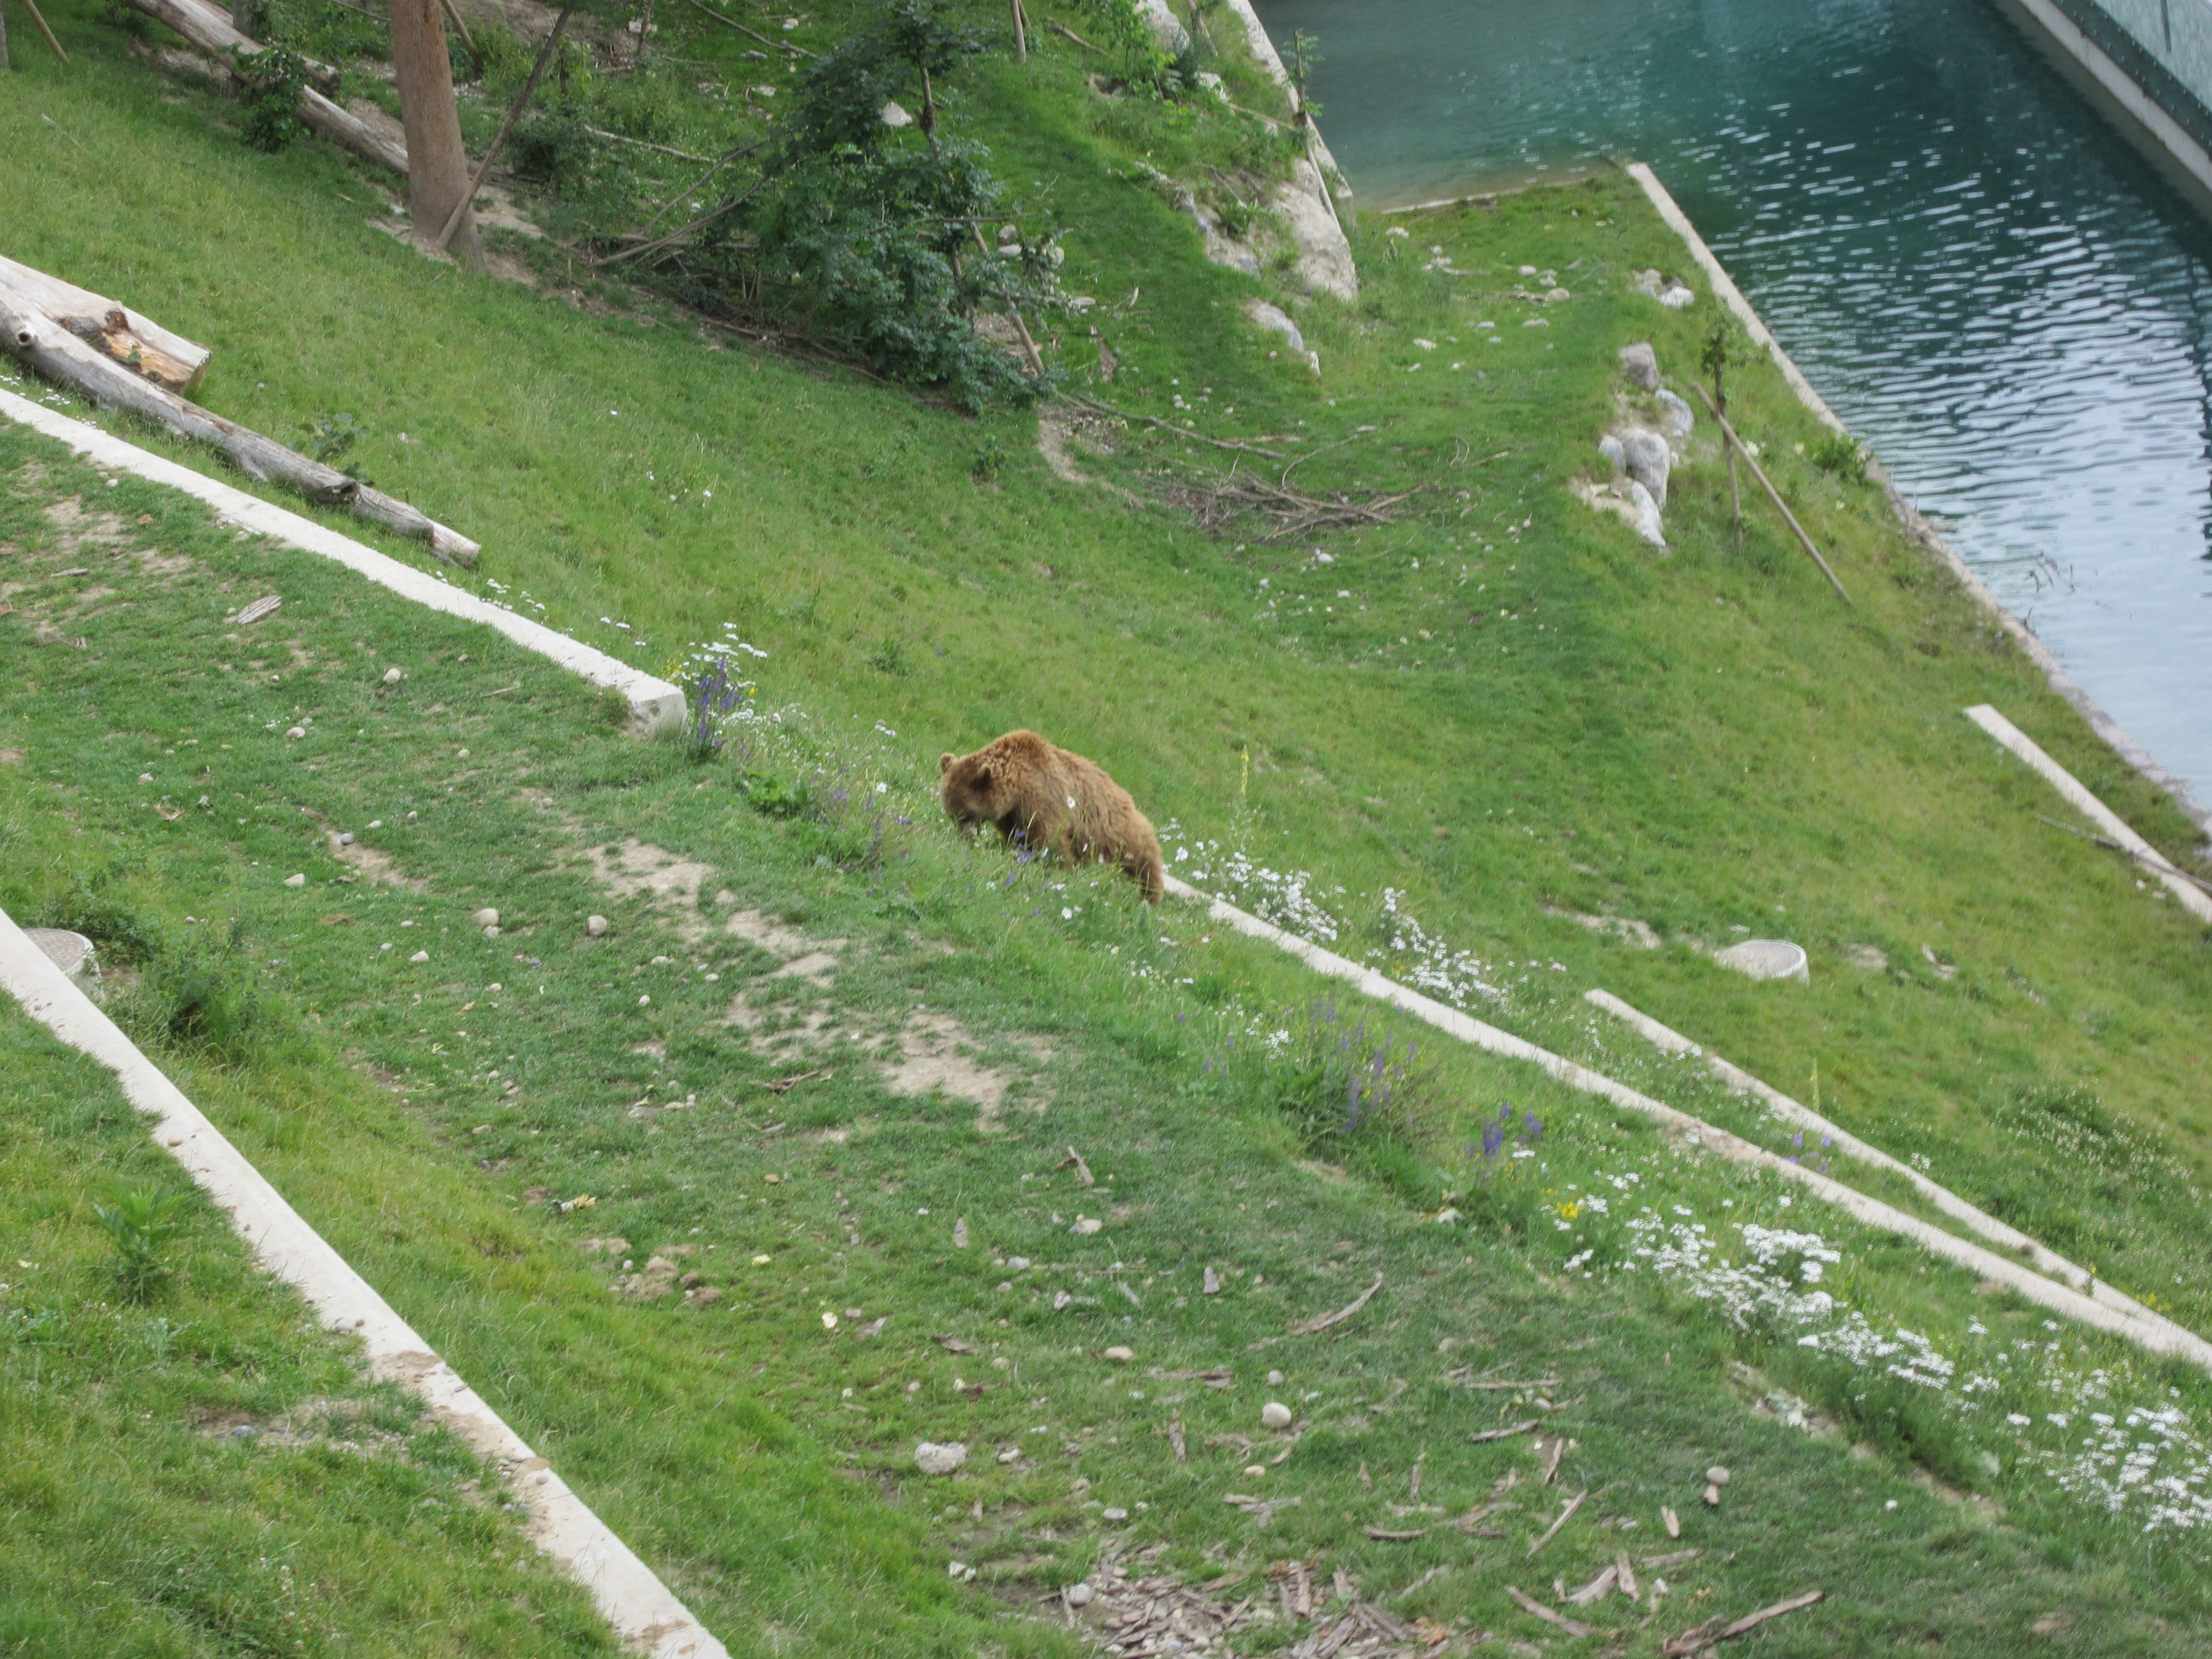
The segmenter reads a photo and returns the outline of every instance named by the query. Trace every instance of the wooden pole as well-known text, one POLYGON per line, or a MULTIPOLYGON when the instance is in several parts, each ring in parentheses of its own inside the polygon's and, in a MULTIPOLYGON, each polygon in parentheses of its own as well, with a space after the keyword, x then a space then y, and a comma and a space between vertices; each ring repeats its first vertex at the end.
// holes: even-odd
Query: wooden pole
MULTIPOLYGON (((1744 459, 1791 531, 1847 605, 1853 603, 1848 592, 1755 459, 1745 450, 1744 459)), ((1742 444, 1704 387, 1692 383, 1714 415, 1726 439, 1739 450, 1742 444)))
POLYGON ((4 0, 0 0, 0 71, 9 70, 13 67, 9 58, 4 9, 4 0))
POLYGON ((70 59, 40 10, 34 0, 22 0, 46 40, 63 64, 68 65, 70 59))
POLYGON ((1012 20, 1015 42, 1015 62, 1025 64, 1027 58, 1025 21, 1021 0, 1010 0, 1012 20))
POLYGON ((526 84, 507 115, 490 145, 435 240, 435 248, 444 250, 465 217, 483 179, 501 152, 515 124, 529 103, 556 52, 578 0, 568 0, 542 47, 526 84))
POLYGON ((475 41, 465 21, 454 0, 441 0, 446 17, 458 30, 477 76, 480 79, 487 69, 484 54, 475 41))
MULTIPOLYGON (((1732 526, 1739 551, 1741 544, 1742 520, 1740 490, 1735 446, 1732 441, 1724 440, 1723 447, 1727 460, 1730 489, 1732 526)), ((1717 361, 1714 366, 1715 385, 1713 400, 1717 419, 1724 419, 1726 408, 1723 364, 1717 361)))

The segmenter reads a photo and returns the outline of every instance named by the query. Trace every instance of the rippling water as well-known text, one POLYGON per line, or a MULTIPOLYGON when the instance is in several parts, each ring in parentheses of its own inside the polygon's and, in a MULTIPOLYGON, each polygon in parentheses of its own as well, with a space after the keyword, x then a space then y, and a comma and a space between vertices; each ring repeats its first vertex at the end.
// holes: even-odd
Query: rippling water
POLYGON ((2212 802, 2212 453, 2207 453, 2208 346, 2212 344, 2212 234, 2191 207, 1990 0, 1259 0, 1262 17, 1279 42, 1304 27, 1324 53, 1312 86, 1332 147, 1369 206, 1408 202, 1624 156, 1650 162, 1814 385, 2009 607, 2024 617, 2105 707, 2203 799, 2212 802))

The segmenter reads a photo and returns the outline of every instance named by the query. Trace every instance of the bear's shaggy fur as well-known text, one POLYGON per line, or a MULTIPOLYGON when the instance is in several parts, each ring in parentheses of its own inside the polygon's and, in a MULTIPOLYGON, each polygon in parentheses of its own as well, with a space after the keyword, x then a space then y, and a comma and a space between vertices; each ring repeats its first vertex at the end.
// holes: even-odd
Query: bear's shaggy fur
POLYGON ((1164 871, 1156 832, 1129 796, 1101 767, 1026 730, 1017 730, 963 757, 946 753, 940 757, 941 799, 951 818, 965 833, 992 824, 1008 842, 1018 841, 1039 853, 1051 853, 1067 863, 1093 859, 1118 865, 1137 882, 1146 902, 1157 902, 1164 893, 1164 871))

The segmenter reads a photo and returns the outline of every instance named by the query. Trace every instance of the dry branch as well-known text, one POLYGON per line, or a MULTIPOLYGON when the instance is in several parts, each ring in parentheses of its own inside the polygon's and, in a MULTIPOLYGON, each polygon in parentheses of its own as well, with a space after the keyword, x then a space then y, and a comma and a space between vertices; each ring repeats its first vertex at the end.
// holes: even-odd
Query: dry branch
POLYGON ((1063 392, 1060 394, 1063 399, 1091 410, 1118 419, 1142 422, 1169 431, 1180 437, 1222 448, 1263 455, 1272 459, 1282 459, 1279 453, 1250 444, 1211 437, 1196 431, 1177 427, 1170 422, 1146 415, 1126 412, 1100 402, 1076 394, 1063 392))
MULTIPOLYGON (((368 125, 312 86, 302 88, 296 109, 299 118, 312 131, 358 156, 404 177, 409 170, 404 145, 368 125)), ((266 48, 237 31, 225 16, 197 0, 124 0, 124 3, 174 30, 195 46, 224 59, 234 51, 251 58, 266 48)), ((311 75, 334 87, 336 72, 325 65, 310 64, 311 75)))
POLYGON ((442 252, 448 245, 467 214, 488 173, 501 153, 513 129, 534 95, 545 70, 554 56, 579 0, 567 0, 538 53, 525 84, 507 114, 459 200, 456 203, 434 243, 442 252))
POLYGON ((278 481, 319 504, 341 507, 399 533, 425 541, 441 558, 464 567, 474 564, 479 544, 349 476, 198 406, 112 360, 15 295, 0 289, 0 344, 40 376, 70 387, 102 405, 124 410, 155 422, 180 436, 216 447, 256 481, 278 481))
POLYGON ((1522 1610, 1576 1638, 1585 1638, 1594 1633, 1593 1628, 1559 1613, 1537 1601, 1515 1587, 1508 1585, 1506 1589, 1507 1594, 1522 1610))
POLYGON ((1684 1659, 1747 1632, 1770 1620, 1812 1605, 1823 1599, 1824 1591, 1814 1589, 1771 1605, 1722 1626, 1717 1619, 1668 1641, 1659 1651, 1668 1659, 1684 1659))
POLYGON ((1345 1321, 1358 1313, 1384 1283, 1384 1275, 1378 1273, 1370 1286, 1351 1303, 1341 1308, 1314 1317, 1291 1328, 1288 1334, 1297 1336, 1316 1334, 1345 1321))
POLYGON ((1202 529, 1213 530, 1247 513, 1257 513, 1269 520, 1269 527, 1256 538, 1264 543, 1300 538, 1323 529, 1364 526, 1393 522, 1393 510, 1420 490, 1372 495, 1361 501, 1310 495, 1234 471, 1220 483, 1173 482, 1164 491, 1166 499, 1189 512, 1202 529))

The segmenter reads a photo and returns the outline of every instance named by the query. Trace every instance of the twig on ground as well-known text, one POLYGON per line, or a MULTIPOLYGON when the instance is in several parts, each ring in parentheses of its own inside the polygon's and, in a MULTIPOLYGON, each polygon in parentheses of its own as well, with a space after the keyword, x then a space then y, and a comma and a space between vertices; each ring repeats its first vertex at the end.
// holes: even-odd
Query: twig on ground
POLYGON ((583 123, 583 130, 595 137, 606 140, 641 148, 696 164, 705 165, 710 163, 711 159, 675 148, 598 128, 583 123))
POLYGON ((1067 1149, 1067 1157, 1055 1166, 1056 1170, 1073 1168, 1081 1184, 1087 1188, 1095 1186, 1095 1181, 1087 1164, 1071 1145, 1067 1149))
POLYGON ((1483 1443, 1512 1437, 1538 1427, 1540 1419, 1528 1419, 1497 1429, 1473 1433, 1469 1437, 1470 1443, 1483 1443))
POLYGON ((1771 1620, 1816 1603, 1824 1598, 1824 1591, 1816 1589, 1764 1607, 1723 1626, 1717 1619, 1668 1641, 1659 1650, 1668 1659, 1685 1659, 1745 1633, 1771 1620))
POLYGON ((1509 1596, 1525 1612, 1577 1638, 1585 1638, 1594 1633, 1594 1628, 1556 1612, 1533 1599, 1514 1586, 1507 1585, 1506 1591, 1509 1596))
POLYGON ((1582 1505, 1588 1495, 1586 1488, 1565 1503, 1560 1514, 1529 1547, 1525 1559, 1531 1559, 1555 1536, 1582 1505))
POLYGON ((1287 1334, 1293 1337, 1316 1334, 1338 1324, 1358 1313, 1384 1283, 1384 1275, 1378 1273, 1370 1285, 1352 1302, 1340 1309, 1316 1316, 1291 1328, 1287 1334))
POLYGON ((1557 1376, 1523 1382, 1506 1381, 1471 1381, 1465 1385, 1473 1389, 1498 1392, 1531 1389, 1543 1390, 1557 1388, 1561 1381, 1557 1376))
POLYGON ((1112 56, 1108 51, 1090 42, 1058 21, 1048 19, 1048 27, 1081 47, 1101 56, 1112 56))
POLYGON ((701 0, 690 0, 690 3, 702 13, 755 40, 763 45, 776 47, 799 57, 814 58, 817 54, 788 41, 781 40, 764 34, 702 3, 701 0))
POLYGON ((1167 430, 1181 437, 1222 448, 1263 455, 1272 459, 1281 459, 1280 453, 1258 446, 1216 438, 1175 426, 1172 422, 1146 415, 1127 412, 1079 394, 1061 392, 1060 395, 1063 399, 1115 418, 1141 422, 1167 430))
POLYGON ((2081 830, 2038 813, 2039 821, 2051 827, 2087 840, 2100 848, 2118 853, 2145 867, 2162 874, 2172 873, 2209 892, 2212 892, 2212 884, 2186 871, 2181 870, 2160 856, 2147 856, 2106 836, 2081 830))

